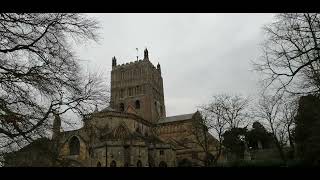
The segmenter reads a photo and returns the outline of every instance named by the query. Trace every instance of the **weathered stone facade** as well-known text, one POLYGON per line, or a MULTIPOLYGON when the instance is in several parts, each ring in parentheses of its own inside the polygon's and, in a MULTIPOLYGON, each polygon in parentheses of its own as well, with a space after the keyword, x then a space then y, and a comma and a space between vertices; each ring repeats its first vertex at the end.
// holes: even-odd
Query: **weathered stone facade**
POLYGON ((111 76, 111 107, 116 110, 120 111, 124 111, 130 106, 134 107, 136 113, 143 118, 154 123, 161 117, 166 117, 165 105, 164 100, 163 84, 163 80, 161 75, 161 71, 160 64, 157 65, 157 69, 149 60, 147 48, 144 52, 144 59, 137 61, 124 64, 117 66, 115 57, 113 58, 113 62, 111 76))

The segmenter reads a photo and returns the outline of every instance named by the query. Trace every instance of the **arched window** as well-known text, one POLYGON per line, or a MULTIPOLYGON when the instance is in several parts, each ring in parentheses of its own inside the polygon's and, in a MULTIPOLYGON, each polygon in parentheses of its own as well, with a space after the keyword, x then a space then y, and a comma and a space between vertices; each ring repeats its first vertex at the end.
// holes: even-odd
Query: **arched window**
POLYGON ((116 162, 114 160, 110 163, 110 167, 116 167, 116 162))
POLYGON ((159 164, 159 167, 167 167, 167 164, 163 161, 162 160, 159 164))
POLYGON ((137 162, 137 167, 142 167, 142 163, 139 159, 137 162))
POLYGON ((73 137, 70 139, 69 144, 70 155, 79 155, 80 153, 80 142, 77 137, 73 136, 75 137, 73 137))
POLYGON ((137 100, 135 102, 135 107, 136 109, 140 109, 140 102, 141 101, 137 100))
POLYGON ((123 112, 124 110, 124 104, 122 103, 120 103, 120 111, 123 112))
POLYGON ((97 167, 101 167, 101 163, 99 161, 97 164, 97 167))

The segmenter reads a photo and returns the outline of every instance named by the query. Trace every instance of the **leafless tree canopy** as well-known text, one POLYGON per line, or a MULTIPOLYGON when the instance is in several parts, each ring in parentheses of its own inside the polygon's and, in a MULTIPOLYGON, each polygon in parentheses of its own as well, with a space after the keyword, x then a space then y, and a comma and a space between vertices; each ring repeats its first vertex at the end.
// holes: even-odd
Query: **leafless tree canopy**
POLYGON ((0 128, 1 148, 19 139, 32 140, 33 134, 38 132, 40 127, 46 126, 51 118, 53 112, 61 114, 71 110, 81 115, 85 115, 93 110, 93 105, 106 103, 107 91, 98 76, 93 74, 86 76, 79 65, 79 61, 72 50, 72 43, 75 44, 83 43, 88 40, 97 41, 97 35, 98 23, 82 14, 49 13, 43 14, 26 14, 0 13, 0 128))
POLYGON ((255 113, 254 113, 257 118, 266 125, 266 126, 273 135, 274 143, 276 146, 282 159, 286 160, 284 151, 284 147, 287 146, 287 142, 289 141, 291 147, 293 148, 293 142, 292 131, 294 127, 294 118, 296 114, 297 110, 297 102, 293 99, 286 98, 282 96, 278 95, 273 95, 263 94, 260 99, 256 107, 255 113))
POLYGON ((244 97, 240 95, 235 95, 221 94, 219 95, 213 96, 213 98, 211 104, 210 102, 208 108, 212 111, 210 112, 215 112, 215 115, 222 115, 221 118, 223 118, 230 128, 236 128, 240 126, 248 124, 247 123, 248 113, 249 99, 244 97))
POLYGON ((260 61, 255 63, 255 69, 264 73, 265 77, 264 82, 265 87, 275 87, 277 93, 280 92, 286 92, 292 94, 299 94, 320 93, 320 49, 319 45, 320 41, 320 14, 314 13, 308 13, 304 14, 300 13, 288 13, 284 14, 277 14, 275 22, 265 27, 264 29, 266 33, 266 40, 263 46, 263 54, 261 57, 260 61))
POLYGON ((222 142, 223 140, 222 136, 227 130, 241 126, 249 124, 248 113, 249 102, 248 98, 238 95, 218 94, 218 95, 213 96, 209 103, 204 105, 200 106, 201 113, 204 118, 204 124, 208 127, 209 131, 213 131, 213 132, 216 137, 218 141, 217 148, 217 153, 215 157, 214 162, 216 163, 218 159, 222 152, 223 148, 222 142))

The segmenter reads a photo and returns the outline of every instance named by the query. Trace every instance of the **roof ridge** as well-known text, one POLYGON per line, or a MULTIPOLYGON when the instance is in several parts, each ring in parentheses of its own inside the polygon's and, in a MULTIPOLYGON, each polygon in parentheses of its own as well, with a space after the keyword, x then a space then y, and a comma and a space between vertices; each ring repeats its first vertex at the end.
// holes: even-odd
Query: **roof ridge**
POLYGON ((185 120, 192 119, 192 118, 195 114, 197 112, 193 112, 195 113, 184 114, 172 116, 161 118, 159 119, 158 123, 165 123, 179 121, 185 120))
POLYGON ((190 113, 177 115, 165 117, 166 118, 179 116, 188 115, 195 114, 196 112, 192 113, 190 113))

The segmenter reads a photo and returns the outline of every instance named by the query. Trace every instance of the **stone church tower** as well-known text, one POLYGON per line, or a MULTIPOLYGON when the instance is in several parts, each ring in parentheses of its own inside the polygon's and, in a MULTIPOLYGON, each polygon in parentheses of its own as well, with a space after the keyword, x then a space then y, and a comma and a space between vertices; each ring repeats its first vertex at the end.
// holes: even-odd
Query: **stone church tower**
POLYGON ((155 123, 161 118, 167 117, 166 116, 165 104, 164 99, 163 80, 161 74, 161 68, 159 62, 156 68, 149 60, 148 51, 146 48, 144 51, 144 56, 143 60, 137 60, 137 61, 119 65, 117 65, 117 61, 115 57, 112 58, 111 86, 111 107, 116 110, 121 111, 129 111, 137 114, 146 120, 155 123))

